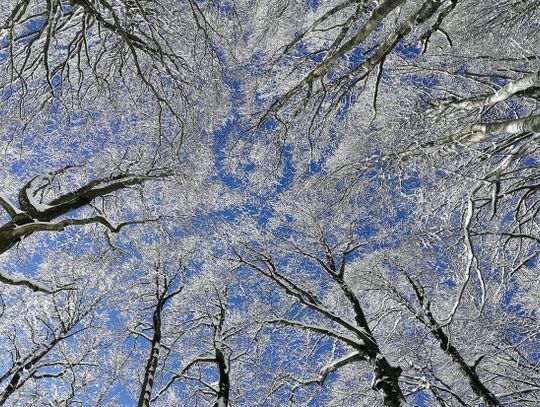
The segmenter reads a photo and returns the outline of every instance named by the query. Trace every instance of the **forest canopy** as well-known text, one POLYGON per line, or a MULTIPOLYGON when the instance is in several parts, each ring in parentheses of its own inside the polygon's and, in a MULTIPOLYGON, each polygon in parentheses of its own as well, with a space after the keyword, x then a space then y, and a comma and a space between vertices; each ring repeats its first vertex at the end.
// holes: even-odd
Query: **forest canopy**
POLYGON ((540 263, 540 161, 540 0, 294 0, 7 0, 0 10, 0 214, 0 406, 336 406, 444 406, 540 406, 540 263))

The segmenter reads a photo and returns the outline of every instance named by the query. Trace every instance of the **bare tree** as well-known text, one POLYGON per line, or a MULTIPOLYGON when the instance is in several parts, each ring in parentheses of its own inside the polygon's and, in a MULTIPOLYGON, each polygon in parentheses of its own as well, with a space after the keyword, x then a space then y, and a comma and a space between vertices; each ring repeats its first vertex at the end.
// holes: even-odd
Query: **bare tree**
POLYGON ((94 85, 113 93, 115 84, 124 84, 129 88, 134 76, 154 96, 163 109, 167 109, 174 113, 178 107, 169 95, 174 89, 176 97, 187 98, 186 84, 197 79, 197 62, 215 57, 213 40, 217 37, 211 10, 212 4, 201 6, 192 0, 182 4, 166 1, 136 1, 81 0, 59 1, 23 0, 12 2, 0 16, 2 20, 2 48, 8 57, 4 65, 6 76, 0 88, 20 91, 19 103, 38 86, 39 91, 59 95, 70 91, 82 98, 94 85), (159 78, 171 80, 165 89, 159 78))
MULTIPOLYGON (((162 314, 167 303, 171 299, 182 292, 184 286, 178 284, 179 275, 173 275, 169 278, 156 273, 155 280, 155 304, 152 316, 152 322, 149 327, 142 327, 146 332, 149 328, 152 337, 147 337, 145 333, 139 333, 136 331, 133 333, 149 340, 151 345, 149 357, 148 357, 141 386, 140 395, 138 401, 138 407, 145 407, 150 405, 150 404, 159 357, 162 345, 161 343, 162 337, 162 314)), ((158 269, 161 266, 157 265, 158 269)))
POLYGON ((286 239, 281 246, 278 242, 278 249, 291 253, 299 258, 294 267, 291 259, 282 267, 289 272, 280 271, 281 260, 276 259, 266 248, 259 248, 249 245, 244 248, 233 249, 239 264, 254 269, 276 284, 297 303, 319 316, 323 324, 319 325, 287 316, 270 320, 269 323, 314 332, 338 340, 348 347, 352 348, 352 352, 342 359, 337 360, 322 368, 318 379, 310 380, 301 380, 300 383, 323 385, 329 374, 350 363, 361 361, 369 363, 373 375, 372 388, 381 394, 385 405, 390 406, 404 406, 405 400, 400 384, 401 367, 392 365, 385 356, 371 328, 360 300, 346 281, 347 258, 363 245, 354 237, 354 221, 351 225, 351 234, 346 239, 330 243, 322 230, 318 229, 321 234, 310 242, 316 245, 317 252, 305 249, 303 244, 297 241, 286 239), (313 275, 325 276, 335 287, 335 294, 343 297, 348 308, 347 312, 320 299, 318 295, 312 292, 312 284, 299 282, 287 274, 302 275, 306 273, 294 268, 309 268, 315 266, 320 272, 313 275), (311 266, 302 266, 302 260, 311 266), (348 321, 351 316, 354 322, 348 321))
POLYGON ((539 405, 540 391, 538 298, 540 183, 538 172, 540 71, 537 59, 539 0, 479 2, 475 0, 330 0, 326 1, 192 0, 11 0, 0 12, 0 114, 1 206, 0 405, 212 405, 441 405, 539 405))
MULTIPOLYGON (((104 198, 120 190, 135 186, 140 186, 147 181, 163 179, 169 173, 160 171, 150 171, 145 174, 137 174, 123 173, 93 180, 73 191, 62 193, 54 197, 50 196, 53 190, 56 177, 67 171, 71 167, 64 168, 41 175, 36 176, 22 187, 18 195, 19 207, 15 206, 7 197, 0 197, 1 205, 11 219, 0 228, 0 253, 4 253, 21 240, 37 232, 59 232, 70 226, 80 226, 92 224, 100 224, 106 227, 110 232, 117 233, 124 227, 128 225, 144 223, 153 220, 137 220, 123 222, 115 225, 104 216, 100 215, 82 218, 64 218, 56 222, 54 220, 69 214, 83 207, 91 206, 93 201, 98 198, 104 198)), ((3 283, 26 286, 34 290, 51 293, 55 290, 38 282, 28 279, 10 277, 7 273, 2 272, 0 278, 3 283)))
MULTIPOLYGON (((12 295, 5 304, 5 312, 2 316, 3 326, 0 342, 5 355, 2 359, 2 373, 0 377, 0 404, 17 403, 29 400, 39 403, 45 401, 63 403, 75 402, 95 384, 96 373, 99 369, 98 353, 103 351, 103 344, 111 339, 104 335, 104 321, 97 309, 105 305, 111 292, 109 287, 99 291, 94 284, 100 275, 88 278, 81 273, 75 273, 68 277, 73 278, 78 274, 81 279, 85 279, 86 285, 77 290, 62 291, 49 296, 22 295, 13 299, 12 295), (43 389, 50 389, 45 395, 43 389)), ((82 261, 80 267, 86 271, 82 261)), ((107 279, 101 278, 102 284, 107 279)))

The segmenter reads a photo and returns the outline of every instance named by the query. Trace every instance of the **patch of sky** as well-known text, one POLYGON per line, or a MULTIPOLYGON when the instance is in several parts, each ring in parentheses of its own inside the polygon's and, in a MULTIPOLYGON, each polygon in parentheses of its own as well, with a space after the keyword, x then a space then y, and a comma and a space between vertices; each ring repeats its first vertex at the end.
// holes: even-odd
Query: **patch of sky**
POLYGON ((441 169, 436 169, 435 172, 436 177, 439 178, 443 178, 447 176, 447 174, 445 170, 441 169))
POLYGON ((121 405, 126 406, 131 406, 136 405, 136 400, 131 396, 131 392, 129 388, 118 381, 112 387, 110 394, 111 398, 117 398, 121 405))
POLYGON ((258 92, 258 91, 254 93, 254 102, 257 107, 261 107, 265 105, 267 102, 267 97, 262 92, 258 92))
MULTIPOLYGON (((534 364, 538 365, 540 362, 540 352, 537 348, 533 348, 528 352, 528 356, 531 362, 534 364)), ((539 335, 537 334, 534 339, 536 342, 537 344, 539 341, 539 335)))
POLYGON ((297 302, 292 305, 288 311, 287 318, 292 319, 300 317, 301 315, 305 313, 306 309, 306 307, 302 304, 298 302, 297 302))
POLYGON ((501 226, 504 227, 510 226, 513 224, 514 224, 515 219, 514 218, 514 213, 510 211, 507 211, 501 220, 501 226))
POLYGON ((12 262, 8 262, 2 265, 3 269, 9 274, 12 274, 18 272, 22 272, 24 276, 37 277, 38 268, 39 264, 44 260, 45 256, 43 252, 33 251, 35 252, 28 252, 24 255, 27 256, 22 260, 12 262))
POLYGON ((307 55, 308 48, 304 41, 297 41, 294 46, 295 50, 301 55, 307 55))
MULTIPOLYGON (((191 218, 190 223, 192 227, 198 228, 202 228, 214 221, 234 222, 242 211, 242 207, 235 207, 231 208, 227 208, 222 210, 217 210, 212 212, 204 211, 199 211, 191 218)), ((181 237, 185 235, 185 233, 182 228, 175 228, 173 232, 175 236, 181 237)))
MULTIPOLYGON (((519 295, 520 293, 515 290, 506 293, 503 302, 503 307, 504 311, 520 319, 527 320, 533 320, 537 318, 537 312, 523 309, 525 308, 519 303, 518 304, 519 298, 515 300, 514 295, 519 295)), ((527 342, 537 345, 539 338, 538 334, 531 335, 530 332, 520 327, 519 324, 512 324, 505 332, 506 339, 513 344, 518 344, 522 345, 527 342)), ((530 348, 529 357, 536 359, 535 362, 539 361, 538 347, 530 348)))
POLYGON ((503 117, 506 119, 518 119, 521 117, 528 115, 528 111, 525 108, 522 103, 515 99, 510 99, 505 101, 505 103, 508 108, 508 116, 503 117))
MULTIPOLYGON (((533 155, 528 155, 526 156, 520 157, 520 161, 519 159, 520 164, 524 167, 529 167, 536 170, 536 168, 540 163, 539 158, 533 155)), ((538 143, 538 138, 535 138, 534 141, 538 143)))
POLYGON ((367 246, 365 250, 371 249, 371 252, 386 251, 384 250, 395 248, 397 247, 401 244, 395 241, 382 241, 380 242, 376 242, 367 246))
POLYGON ((52 86, 52 89, 50 89, 56 96, 60 96, 62 94, 63 86, 63 81, 62 70, 51 77, 49 87, 52 86))
MULTIPOLYGON (((229 121, 221 128, 213 133, 213 137, 215 142, 214 146, 215 172, 215 177, 225 184, 229 188, 233 189, 241 186, 241 180, 237 178, 228 170, 227 161, 230 158, 229 143, 231 136, 237 134, 238 126, 234 121, 229 121)), ((250 172, 250 169, 246 167, 246 171, 250 172)))
POLYGON ((242 206, 242 211, 254 217, 259 225, 263 227, 267 225, 269 221, 273 218, 275 211, 270 202, 263 202, 262 200, 254 203, 249 203, 242 206))
POLYGON ((328 53, 324 50, 322 50, 320 51, 313 52, 309 55, 309 59, 313 62, 318 63, 322 62, 325 58, 327 54, 328 53))
POLYGON ((527 260, 524 264, 526 267, 531 268, 531 269, 536 267, 537 266, 539 261, 538 260, 538 255, 535 255, 527 260))
MULTIPOLYGON (((320 160, 311 160, 309 164, 308 169, 310 175, 313 175, 321 172, 323 168, 323 162, 320 160)), ((328 157, 328 155, 325 156, 328 157)))
POLYGON ((517 68, 519 69, 523 69, 524 70, 529 68, 530 66, 530 64, 528 60, 523 61, 525 62, 521 62, 517 64, 517 68))
POLYGON ((25 44, 30 42, 36 40, 41 31, 44 27, 44 25, 46 18, 41 16, 34 18, 28 20, 23 34, 22 33, 17 42, 20 44, 25 44))
POLYGON ((426 391, 422 390, 415 393, 414 394, 412 398, 414 403, 419 407, 429 407, 432 405, 431 403, 433 400, 428 394, 426 391))
POLYGON ((276 234, 281 237, 279 238, 291 240, 296 233, 296 232, 293 226, 279 225, 275 230, 275 234, 276 234))
POLYGON ((401 181, 401 185, 403 193, 407 195, 413 195, 416 191, 421 185, 421 181, 419 176, 417 175, 411 175, 401 181))
MULTIPOLYGON (((338 121, 342 121, 346 119, 347 115, 348 112, 351 106, 353 106, 356 101, 356 97, 353 93, 349 92, 348 92, 341 98, 339 107, 336 113, 336 117, 338 121)), ((347 87, 346 83, 343 87, 347 87)), ((342 90, 341 88, 340 91, 342 90)))
POLYGON ((284 147, 281 155, 283 168, 282 174, 279 180, 275 193, 279 194, 287 189, 292 184, 296 171, 293 162, 293 153, 290 147, 284 147))
POLYGON ((230 310, 232 308, 241 312, 246 312, 248 315, 249 306, 248 302, 246 302, 245 298, 245 294, 243 290, 241 285, 237 283, 228 286, 227 295, 227 306, 230 310))
POLYGON ((365 174, 366 178, 373 178, 380 174, 384 171, 390 168, 391 164, 380 159, 384 157, 384 153, 380 150, 375 150, 368 159, 372 164, 366 172, 365 174))
POLYGON ((237 117, 238 113, 237 108, 243 105, 245 96, 242 90, 242 82, 239 80, 227 75, 224 80, 226 86, 229 88, 230 92, 231 100, 233 104, 233 117, 237 117))
POLYGON ((242 39, 243 43, 249 43, 249 41, 253 34, 249 29, 246 29, 242 34, 242 39))
MULTIPOLYGON (((299 403, 297 398, 292 396, 291 392, 291 388, 288 386, 282 386, 280 387, 274 391, 274 398, 277 400, 283 400, 281 401, 291 400, 291 396, 294 401, 296 405, 304 405, 300 403, 299 403)), ((261 401, 261 403, 260 407, 276 407, 274 406, 276 405, 269 401, 264 400, 266 401, 261 401)))
POLYGON ((443 255, 441 253, 441 256, 435 260, 434 266, 433 266, 431 271, 439 275, 442 275, 443 273, 447 273, 449 269, 449 266, 447 262, 443 259, 443 255))
POLYGON ((519 301, 519 295, 522 293, 515 287, 511 287, 504 295, 502 304, 504 310, 518 316, 528 318, 531 314, 531 310, 523 306, 519 301))
MULTIPOLYGON (((358 224, 358 226, 355 231, 358 235, 366 239, 370 239, 368 238, 373 237, 378 233, 378 229, 368 222, 363 222, 358 224)), ((358 254, 354 253, 350 255, 351 258, 355 258, 358 254)))
POLYGON ((1 98, 2 101, 6 101, 12 96, 13 92, 13 88, 11 86, 3 89, 2 93, 1 98))
POLYGON ((240 209, 228 209, 226 210, 216 211, 214 217, 230 222, 231 222, 235 221, 240 212, 240 209))
POLYGON ((110 128, 113 134, 117 134, 120 132, 122 124, 122 122, 121 120, 117 118, 118 119, 113 119, 109 121, 110 128))
POLYGON ((109 327, 123 327, 125 322, 123 321, 120 313, 114 308, 109 307, 108 303, 107 305, 101 306, 97 308, 98 313, 103 313, 107 315, 107 320, 109 327))
MULTIPOLYGON (((314 349, 312 356, 317 360, 325 360, 327 355, 332 354, 332 350, 334 346, 335 341, 331 337, 324 336, 320 338, 312 338, 310 344, 314 349)), ((341 352, 336 352, 338 353, 333 355, 336 359, 342 357, 346 355, 346 354, 343 348, 341 352)), ((327 378, 331 381, 331 377, 327 378)))
POLYGON ((457 71, 459 73, 469 73, 469 66, 466 64, 462 64, 458 66, 457 71))
MULTIPOLYGON (((259 51, 261 52, 255 52, 250 56, 249 60, 238 68, 241 71, 250 73, 255 76, 259 74, 263 73, 266 68, 262 62, 266 57, 265 52, 259 51)), ((244 40, 246 41, 250 39, 247 33, 243 35, 248 37, 244 40)))
POLYGON ((335 183, 335 189, 336 193, 341 194, 345 191, 344 189, 346 185, 345 181, 343 180, 338 179, 335 183))
POLYGON ((409 75, 403 75, 400 80, 404 83, 416 86, 426 90, 434 87, 439 85, 440 81, 433 75, 422 76, 418 75, 411 74, 409 75))
POLYGON ((9 54, 9 52, 5 49, 9 47, 10 42, 10 38, 6 35, 5 37, 4 35, 0 41, 0 58, 0 62, 4 62, 8 58, 9 54), (5 50, 3 51, 1 51, 1 50, 5 50))
POLYGON ((493 84, 499 87, 503 87, 508 83, 508 79, 501 77, 497 75, 492 75, 491 77, 490 75, 489 81, 493 84))
POLYGON ((166 88, 174 85, 174 79, 167 75, 161 75, 160 78, 161 85, 166 88))
POLYGON ((398 54, 408 59, 412 59, 416 57, 421 55, 423 49, 418 43, 412 44, 408 44, 405 40, 401 40, 397 45, 394 50, 398 54))
POLYGON ((450 277, 442 280, 441 283, 450 288, 457 288, 457 283, 454 278, 450 277))
POLYGON ((25 160, 19 159, 21 160, 17 160, 11 164, 10 169, 11 169, 11 173, 21 176, 21 175, 25 174, 25 170, 27 164, 25 160))
POLYGON ((319 0, 308 0, 306 3, 306 11, 309 12, 310 10, 310 9, 314 11, 318 10, 320 4, 319 0))
POLYGON ((228 16, 233 14, 235 10, 232 2, 231 2, 224 1, 219 3, 219 10, 221 14, 228 16))

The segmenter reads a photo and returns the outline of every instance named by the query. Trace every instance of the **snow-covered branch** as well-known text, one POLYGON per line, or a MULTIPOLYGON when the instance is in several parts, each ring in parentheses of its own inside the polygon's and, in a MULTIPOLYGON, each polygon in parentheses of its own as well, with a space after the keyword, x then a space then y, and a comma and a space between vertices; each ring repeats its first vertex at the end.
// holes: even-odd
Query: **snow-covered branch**
POLYGON ((59 290, 51 287, 36 280, 28 278, 11 276, 3 270, 0 270, 0 281, 5 284, 17 286, 23 286, 29 288, 34 291, 48 294, 52 294, 59 290))
POLYGON ((532 115, 519 119, 507 120, 490 123, 475 124, 467 127, 453 137, 457 145, 482 141, 489 134, 513 134, 525 132, 540 133, 540 115, 532 115))
POLYGON ((268 320, 264 322, 271 324, 280 324, 314 332, 338 339, 342 341, 350 346, 355 348, 360 349, 364 348, 365 344, 362 340, 353 338, 346 335, 340 333, 328 328, 310 324, 306 324, 299 321, 290 320, 286 319, 277 319, 273 320, 268 320))
POLYGON ((497 103, 502 102, 519 93, 527 90, 531 88, 540 86, 540 71, 539 71, 526 75, 516 80, 510 82, 492 94, 480 96, 476 96, 471 98, 454 101, 450 101, 441 103, 437 110, 441 111, 447 107, 464 110, 472 110, 482 108, 497 103))

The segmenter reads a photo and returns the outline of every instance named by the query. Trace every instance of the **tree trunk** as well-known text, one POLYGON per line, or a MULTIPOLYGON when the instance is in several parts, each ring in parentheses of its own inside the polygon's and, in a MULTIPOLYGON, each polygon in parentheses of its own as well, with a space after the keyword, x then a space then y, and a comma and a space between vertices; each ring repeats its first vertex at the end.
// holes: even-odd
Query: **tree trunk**
POLYGON ((229 368, 228 363, 224 354, 222 350, 218 347, 216 350, 216 361, 218 366, 219 374, 219 382, 218 397, 214 407, 227 407, 229 403, 230 382, 229 373, 229 368))
POLYGON ((139 399, 137 406, 140 407, 148 407, 150 404, 151 393, 154 383, 157 367, 160 349, 161 335, 161 313, 163 305, 161 300, 159 301, 153 316, 153 324, 154 332, 151 344, 150 354, 147 362, 139 399))

